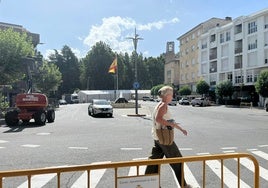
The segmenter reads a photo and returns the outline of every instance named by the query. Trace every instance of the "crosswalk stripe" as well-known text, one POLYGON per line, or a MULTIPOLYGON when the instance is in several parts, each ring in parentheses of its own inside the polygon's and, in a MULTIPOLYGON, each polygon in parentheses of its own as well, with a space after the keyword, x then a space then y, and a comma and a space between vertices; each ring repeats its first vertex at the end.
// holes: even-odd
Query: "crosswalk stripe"
MULTIPOLYGON (((240 160, 240 164, 241 164, 245 167, 249 169, 250 171, 254 172, 254 165, 252 161, 246 158, 241 158, 240 160)), ((259 165, 260 175, 261 177, 267 181, 268 181, 268 170, 260 166, 259 165)), ((237 159, 233 159, 236 160, 237 162, 237 159)))
MULTIPOLYGON (((90 188, 95 188, 107 169, 101 169, 97 170, 94 170, 90 171, 90 188)), ((77 180, 71 187, 72 188, 87 188, 87 183, 88 175, 86 170, 77 180)), ((93 164, 99 164, 108 163, 112 161, 103 161, 105 162, 100 162, 90 163, 93 164)))
MULTIPOLYGON (((51 180, 56 177, 57 173, 48 174, 38 175, 32 176, 31 181, 31 187, 36 188, 40 188, 46 185, 51 180)), ((223 166, 224 178, 224 184, 228 187, 232 187, 237 184, 238 178, 236 174, 231 171, 225 166, 223 166)), ((90 170, 90 188, 96 188, 101 179, 104 175, 107 169, 101 169, 97 170, 90 170)), ((188 184, 192 185, 194 187, 201 187, 188 166, 185 162, 184 166, 184 170, 185 178, 188 184)), ((221 165, 220 161, 216 160, 207 160, 206 164, 221 180, 221 165)), ((78 178, 70 188, 87 188, 87 181, 88 175, 86 170, 78 178)), ((139 175, 144 175, 146 166, 141 166, 137 169, 136 165, 129 168, 128 176, 137 176, 137 170, 139 171, 139 175)), ((241 158, 239 163, 250 171, 254 172, 254 166, 253 162, 249 159, 245 158, 241 158)), ((247 149, 252 153, 268 161, 268 154, 257 149, 247 149)), ((268 181, 268 170, 260 166, 259 165, 260 173, 260 177, 267 181, 268 181)), ((246 188, 250 188, 250 186, 244 182, 241 177, 240 182, 240 187, 246 188)), ((17 188, 28 188, 28 180, 19 185, 17 188)), ((105 161, 103 162, 96 162, 90 164, 99 164, 108 163, 112 161, 105 161)), ((173 175, 178 187, 179 187, 175 174, 172 169, 173 175)), ((145 158, 136 158, 132 160, 144 160, 148 159, 147 157, 145 158)), ((231 150, 229 151, 223 151, 224 153, 226 152, 228 153, 233 151, 231 150)), ((210 154, 208 153, 201 153, 204 154, 210 154)), ((236 157, 234 160, 237 161, 236 157)), ((201 154, 196 154, 199 155, 201 154)))
MULTIPOLYGON (((200 187, 200 186, 192 173, 187 165, 188 164, 184 164, 184 174, 185 180, 187 183, 188 184, 192 186, 198 188, 196 187, 200 187)), ((172 171, 174 179, 176 180, 176 184, 179 188, 180 187, 179 182, 178 182, 175 174, 171 167, 170 167, 172 171)))
POLYGON ((201 187, 198 183, 194 176, 187 165, 185 163, 184 168, 185 178, 188 184, 192 185, 194 187, 201 187))
MULTIPOLYGON (((129 171, 128 176, 136 176, 137 174, 137 167, 135 166, 131 166, 129 171)), ((139 171, 139 175, 144 175, 145 174, 146 166, 139 166, 138 171, 139 171)), ((132 160, 144 160, 149 159, 147 157, 145 158, 135 158, 132 160)))
POLYGON ((257 151, 251 151, 252 153, 266 160, 268 160, 268 154, 264 152, 256 150, 257 151))
MULTIPOLYGON (((230 171, 229 169, 224 166, 223 165, 223 170, 224 182, 227 186, 231 188, 235 185, 237 184, 237 176, 230 171)), ((220 178, 221 178, 221 163, 219 161, 215 160, 208 160, 210 161, 206 161, 206 163, 216 175, 220 178)), ((245 182, 240 179, 240 186, 244 188, 250 188, 250 186, 245 183, 245 182)))
MULTIPOLYGON (((40 188, 46 184, 58 174, 54 173, 53 174, 49 174, 39 175, 33 176, 31 180, 31 187, 34 188, 40 188)), ((18 188, 28 188, 28 181, 25 181, 24 183, 17 187, 18 188)))

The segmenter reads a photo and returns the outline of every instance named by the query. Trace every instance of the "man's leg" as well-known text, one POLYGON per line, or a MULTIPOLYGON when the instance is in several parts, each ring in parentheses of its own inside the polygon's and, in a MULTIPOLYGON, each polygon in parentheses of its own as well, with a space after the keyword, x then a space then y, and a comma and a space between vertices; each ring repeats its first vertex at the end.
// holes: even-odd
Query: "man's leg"
MULTIPOLYGON (((173 144, 169 146, 167 146, 161 145, 161 147, 166 157, 167 158, 182 157, 182 156, 176 144, 175 143, 174 141, 173 144)), ((173 163, 175 164, 170 164, 170 165, 172 168, 180 185, 182 185, 182 178, 181 167, 181 163, 173 163)), ((184 186, 188 185, 187 184, 184 178, 183 176, 183 178, 184 186)))
MULTIPOLYGON (((164 156, 164 154, 161 148, 157 142, 159 141, 154 141, 154 147, 152 148, 151 157, 150 155, 149 159, 162 159, 164 156)), ((149 174, 158 173, 158 165, 149 165, 146 167, 145 174, 149 174)))

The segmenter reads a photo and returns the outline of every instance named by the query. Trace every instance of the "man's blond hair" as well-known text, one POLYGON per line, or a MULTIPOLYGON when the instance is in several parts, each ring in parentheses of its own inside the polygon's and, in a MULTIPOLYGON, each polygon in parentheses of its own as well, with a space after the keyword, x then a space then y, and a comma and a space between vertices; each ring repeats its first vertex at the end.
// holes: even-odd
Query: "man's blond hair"
POLYGON ((158 93, 160 97, 161 97, 165 96, 169 94, 173 94, 173 88, 170 86, 164 86, 158 90, 158 93))

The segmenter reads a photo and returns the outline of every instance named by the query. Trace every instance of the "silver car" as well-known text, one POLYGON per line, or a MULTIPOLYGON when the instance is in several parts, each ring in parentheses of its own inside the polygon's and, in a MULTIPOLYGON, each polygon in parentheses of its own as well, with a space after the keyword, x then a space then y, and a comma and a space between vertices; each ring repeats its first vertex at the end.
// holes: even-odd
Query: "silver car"
POLYGON ((202 106, 208 106, 209 105, 209 101, 207 99, 203 98, 196 98, 192 100, 191 103, 192 106, 197 106, 195 105, 202 106))
POLYGON ((88 109, 88 114, 94 116, 99 115, 97 114, 102 114, 112 117, 113 115, 113 108, 110 103, 110 102, 105 99, 94 99, 93 98, 92 103, 89 104, 88 109))

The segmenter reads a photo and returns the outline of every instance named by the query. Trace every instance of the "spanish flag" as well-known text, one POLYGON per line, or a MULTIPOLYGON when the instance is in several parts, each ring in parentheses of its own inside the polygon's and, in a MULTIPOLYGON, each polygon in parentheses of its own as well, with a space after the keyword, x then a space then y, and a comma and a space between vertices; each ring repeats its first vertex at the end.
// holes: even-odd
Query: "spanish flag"
POLYGON ((117 56, 113 61, 109 68, 108 73, 114 73, 112 74, 116 73, 117 67, 117 56))

